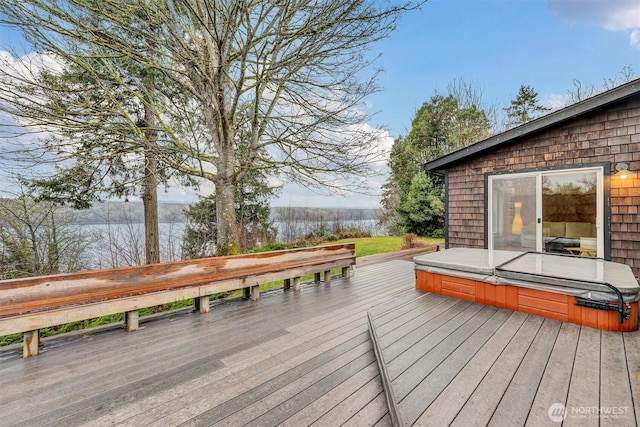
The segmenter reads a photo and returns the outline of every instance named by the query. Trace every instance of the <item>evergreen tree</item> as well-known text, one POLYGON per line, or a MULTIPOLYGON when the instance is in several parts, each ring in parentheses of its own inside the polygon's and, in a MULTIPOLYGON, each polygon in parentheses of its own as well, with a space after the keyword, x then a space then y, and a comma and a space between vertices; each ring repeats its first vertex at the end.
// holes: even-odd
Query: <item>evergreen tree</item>
POLYGON ((515 99, 511 99, 511 105, 504 109, 508 118, 508 127, 515 127, 530 121, 538 117, 551 110, 550 108, 540 105, 538 98, 538 94, 531 86, 525 85, 521 85, 518 94, 515 99))
MULTIPOLYGON (((237 185, 235 198, 236 202, 235 212, 237 220, 237 227, 240 231, 239 244, 242 251, 264 244, 272 242, 277 232, 270 221, 270 210, 269 201, 280 189, 268 184, 266 172, 258 169, 248 171, 237 185)), ((194 259, 215 255, 218 236, 216 218, 216 200, 215 195, 211 195, 190 206, 185 212, 187 222, 183 238, 183 259, 194 259)))
POLYGON ((428 175, 424 170, 420 170, 413 178, 411 184, 408 194, 400 205, 400 213, 404 229, 416 234, 423 236, 430 236, 441 237, 444 225, 444 190, 442 178, 434 175, 428 175))
POLYGON ((389 160, 390 175, 383 187, 383 195, 382 199, 383 213, 380 218, 380 223, 388 230, 401 230, 418 234, 437 234, 443 225, 443 210, 438 206, 444 206, 444 196, 443 181, 435 177, 428 177, 424 175, 422 164, 483 139, 489 136, 491 125, 484 111, 475 104, 463 106, 454 95, 443 96, 436 94, 417 111, 412 123, 412 128, 406 137, 401 136, 394 141, 389 160), (428 194, 417 194, 425 190, 428 194))

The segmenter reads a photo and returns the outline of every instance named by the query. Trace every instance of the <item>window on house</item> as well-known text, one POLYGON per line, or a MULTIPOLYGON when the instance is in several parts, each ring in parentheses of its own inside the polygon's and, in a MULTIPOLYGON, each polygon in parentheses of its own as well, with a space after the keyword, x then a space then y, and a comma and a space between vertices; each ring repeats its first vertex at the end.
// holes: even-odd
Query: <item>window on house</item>
POLYGON ((488 182, 488 224, 489 228, 488 243, 489 249, 549 252, 602 257, 604 252, 602 221, 603 215, 603 168, 584 168, 558 171, 550 171, 490 176, 488 182))

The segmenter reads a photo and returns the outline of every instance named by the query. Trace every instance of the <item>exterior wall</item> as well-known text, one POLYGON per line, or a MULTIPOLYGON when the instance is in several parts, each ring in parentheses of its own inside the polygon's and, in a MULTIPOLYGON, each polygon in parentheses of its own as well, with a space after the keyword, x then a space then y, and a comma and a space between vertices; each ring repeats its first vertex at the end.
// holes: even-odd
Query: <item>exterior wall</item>
POLYGON ((560 167, 602 162, 610 162, 613 171, 617 162, 629 163, 630 176, 624 180, 617 178, 605 179, 605 194, 610 186, 611 224, 610 230, 611 254, 612 261, 624 263, 631 267, 636 277, 640 276, 640 94, 599 111, 586 114, 582 117, 522 139, 508 146, 492 151, 461 164, 450 167, 447 172, 447 229, 446 233, 447 247, 485 247, 485 205, 484 182, 485 174, 493 172, 517 172, 527 169, 560 167))

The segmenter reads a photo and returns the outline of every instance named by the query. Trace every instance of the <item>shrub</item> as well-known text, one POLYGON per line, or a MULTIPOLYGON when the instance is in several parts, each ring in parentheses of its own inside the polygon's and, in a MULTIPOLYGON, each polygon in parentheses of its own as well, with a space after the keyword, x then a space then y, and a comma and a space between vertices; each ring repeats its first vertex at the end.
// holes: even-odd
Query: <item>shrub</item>
POLYGON ((371 233, 368 231, 364 231, 353 229, 349 230, 345 230, 341 231, 338 235, 340 239, 359 238, 371 237, 371 233))
POLYGON ((416 234, 412 233, 408 233, 403 235, 403 240, 402 249, 406 249, 417 248, 425 246, 423 242, 421 242, 416 234))
POLYGON ((246 252, 250 253, 254 253, 271 251, 291 249, 296 247, 295 245, 287 243, 279 242, 273 242, 275 243, 270 243, 257 248, 253 248, 246 252))

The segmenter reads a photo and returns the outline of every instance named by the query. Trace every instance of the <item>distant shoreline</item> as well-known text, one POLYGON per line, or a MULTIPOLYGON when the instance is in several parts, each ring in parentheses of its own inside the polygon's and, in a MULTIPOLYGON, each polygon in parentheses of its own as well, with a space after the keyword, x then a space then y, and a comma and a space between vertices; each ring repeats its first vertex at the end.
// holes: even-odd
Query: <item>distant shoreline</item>
MULTIPOLYGON (((97 203, 88 209, 78 210, 67 208, 68 212, 77 217, 73 220, 73 224, 82 225, 125 224, 135 224, 144 223, 143 214, 143 205, 141 201, 125 202, 110 201, 97 203)), ((270 221, 301 221, 324 222, 362 220, 378 220, 379 209, 335 208, 293 207, 271 206, 270 221)), ((183 223, 186 221, 184 212, 190 205, 186 203, 160 202, 158 208, 159 224, 183 223)))

